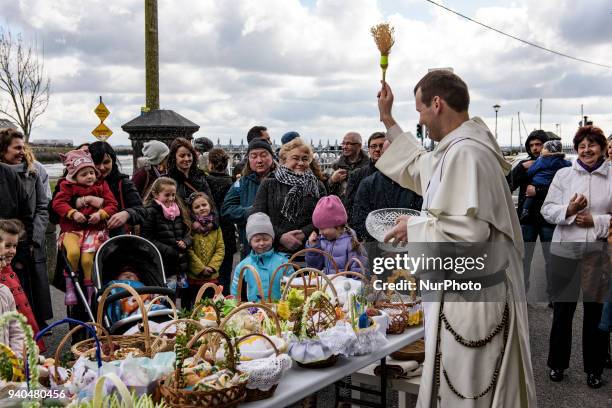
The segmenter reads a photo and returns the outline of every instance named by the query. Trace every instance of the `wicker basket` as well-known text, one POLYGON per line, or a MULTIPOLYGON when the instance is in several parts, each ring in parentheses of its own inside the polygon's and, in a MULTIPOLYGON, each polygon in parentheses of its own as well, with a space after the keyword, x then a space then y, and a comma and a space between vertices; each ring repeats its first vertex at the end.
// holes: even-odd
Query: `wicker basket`
MULTIPOLYGON (((260 303, 264 303, 267 299, 264 293, 260 276, 256 269, 251 265, 244 265, 239 272, 237 290, 238 306, 242 301, 241 295, 242 293, 242 289, 244 277, 244 272, 248 269, 252 274, 256 282, 258 293, 260 303)), ((271 287, 269 287, 269 288, 271 292, 271 287)))
MULTIPOLYGON (((54 357, 55 361, 54 370, 49 373, 50 377, 52 376, 55 383, 59 385, 63 384, 69 379, 63 380, 59 374, 59 370, 61 358, 61 352, 66 343, 67 343, 76 332, 82 329, 87 329, 92 334, 96 333, 96 337, 105 341, 107 350, 112 353, 112 346, 111 337, 105 328, 93 322, 86 323, 76 321, 72 319, 66 319, 49 326, 50 328, 62 323, 75 323, 78 325, 72 328, 61 340, 56 349, 54 357)), ((108 356, 104 355, 102 347, 96 347, 100 342, 95 342, 95 337, 91 340, 93 340, 96 348, 92 350, 100 368, 102 361, 108 359, 108 356)), ((74 363, 75 362, 71 362, 70 365, 74 363)))
MULTIPOLYGON (((301 266, 296 263, 292 262, 286 262, 278 266, 273 272, 271 276, 269 284, 269 288, 273 288, 273 285, 277 278, 277 274, 281 271, 281 275, 279 278, 280 282, 284 278, 289 270, 289 266, 293 268, 293 272, 292 273, 301 268, 301 266)), ((272 295, 273 291, 269 289, 268 299, 268 303, 273 303, 272 295)))
POLYGON ((200 301, 203 298, 204 294, 208 288, 213 288, 214 292, 213 298, 217 296, 222 294, 222 292, 223 288, 220 286, 210 282, 203 284, 198 291, 193 304, 197 305, 200 301))
POLYGON ((151 347, 158 352, 164 352, 173 351, 175 344, 176 340, 175 336, 171 338, 166 337, 166 332, 170 327, 175 326, 181 323, 185 323, 187 325, 192 325, 196 327, 200 331, 206 329, 199 321, 191 319, 175 319, 168 323, 162 330, 154 341, 151 347), (162 339, 165 341, 166 345, 162 349, 161 344, 162 339))
MULTIPOLYGON (((147 311, 140 296, 131 286, 121 283, 116 283, 108 286, 101 296, 97 312, 97 325, 103 326, 103 317, 106 300, 110 294, 111 290, 115 288, 120 288, 129 292, 136 300, 142 315, 142 325, 144 333, 129 335, 111 335, 110 338, 116 349, 131 348, 139 349, 143 356, 149 357, 153 357, 158 351, 167 348, 167 343, 163 338, 156 342, 158 349, 152 349, 151 344, 160 336, 151 336, 149 328, 147 311)), ((77 343, 72 347, 71 351, 78 357, 91 351, 94 347, 94 343, 92 339, 88 339, 77 343)), ((121 359, 111 356, 107 356, 108 359, 121 359)))
POLYGON ((256 308, 264 311, 270 318, 274 323, 276 331, 276 335, 280 337, 282 332, 279 319, 277 315, 272 308, 264 304, 254 303, 244 303, 233 309, 225 318, 224 318, 219 326, 220 330, 224 330, 229 320, 238 313, 243 310, 251 308, 256 308))
POLYGON ((146 310, 147 316, 151 309, 156 303, 154 303, 158 301, 165 300, 171 307, 171 309, 173 313, 173 320, 179 319, 178 318, 178 314, 176 306, 173 300, 169 297, 165 295, 159 295, 151 299, 150 303, 146 306, 146 310))
MULTIPOLYGON (((245 399, 247 393, 246 389, 247 379, 236 385, 220 390, 194 391, 177 388, 182 374, 182 367, 177 367, 174 372, 174 386, 168 386, 165 378, 160 381, 158 389, 161 396, 171 407, 184 408, 227 408, 236 406, 245 399)), ((214 328, 208 328, 197 333, 189 342, 185 348, 191 349, 202 336, 211 336, 215 334, 219 336, 226 341, 229 351, 229 355, 226 355, 226 361, 230 370, 236 373, 240 373, 236 368, 235 351, 230 338, 221 330, 214 328)), ((200 347, 197 354, 203 358, 206 352, 206 348, 200 347)))
MULTIPOLYGON (((193 310, 190 316, 190 319, 193 320, 199 321, 198 314, 204 307, 208 307, 206 305, 202 303, 198 304, 199 303, 193 303, 197 305, 193 310)), ((220 314, 221 312, 213 305, 211 305, 211 306, 215 313, 216 317, 215 323, 216 327, 219 327, 221 321, 220 314)))
MULTIPOLYGON (((363 274, 359 272, 349 271, 344 271, 336 274, 330 278, 331 283, 332 282, 337 278, 342 276, 345 277, 354 277, 359 279, 362 283, 364 290, 365 290, 371 285, 371 281, 363 274)), ((325 292, 327 289, 328 285, 327 281, 322 289, 325 292)))
MULTIPOLYGON (((328 259, 332 266, 336 274, 340 272, 336 262, 333 257, 328 253, 317 248, 305 248, 291 255, 288 263, 294 263, 296 258, 301 255, 309 252, 313 252, 318 254, 328 259)), ((303 285, 305 298, 314 292, 321 289, 321 282, 317 279, 314 284, 310 278, 307 284, 304 279, 303 285)), ((286 282, 286 287, 290 286, 290 281, 286 282)), ((324 272, 322 276, 326 276, 324 272)), ((308 276, 312 278, 312 275, 308 276)))
MULTIPOLYGON (((283 300, 288 292, 292 279, 306 273, 320 275, 326 283, 325 287, 329 287, 334 297, 333 303, 324 296, 319 296, 316 300, 312 295, 305 300, 304 306, 300 311, 300 319, 296 322, 293 330, 295 335, 299 338, 307 337, 312 338, 316 337, 317 333, 321 332, 334 326, 338 320, 336 312, 336 307, 338 307, 338 299, 336 291, 330 278, 317 269, 311 268, 304 268, 295 272, 290 278, 283 294, 283 300), (316 302, 308 308, 304 307, 314 302, 316 302), (306 327, 302 327, 305 322, 306 327)), ((300 367, 307 368, 324 368, 332 366, 338 361, 338 355, 331 355, 326 359, 309 363, 305 363, 294 360, 300 367)))
MULTIPOLYGON (((253 389, 247 387, 247 394, 245 402, 250 402, 262 400, 272 397, 278 385, 279 384, 274 384, 271 388, 267 390, 253 389)), ((271 345, 274 350, 277 357, 280 353, 280 352, 274 342, 267 336, 263 334, 259 333, 251 333, 240 338, 236 340, 236 348, 238 348, 241 342, 251 337, 260 337, 264 339, 271 345)))
POLYGON ((357 273, 367 280, 367 278, 365 278, 366 268, 362 261, 356 257, 352 257, 345 266, 345 271, 343 272, 350 272, 357 273), (350 269, 353 265, 355 262, 360 268, 360 272, 353 271, 350 269))
POLYGON ((374 303, 375 307, 379 310, 383 311, 386 309, 394 312, 386 312, 389 316, 389 324, 386 333, 389 334, 400 334, 404 332, 408 325, 409 312, 408 311, 408 305, 403 300, 401 296, 396 292, 399 302, 392 302, 391 299, 380 300, 378 299, 382 291, 378 291, 374 303))
MULTIPOLYGON (((309 295, 316 291, 322 291, 329 286, 332 292, 334 299, 334 303, 337 304, 338 300, 337 293, 330 278, 321 271, 314 268, 306 267, 297 270, 291 275, 289 277, 282 293, 281 299, 285 301, 292 286, 291 283, 297 277, 301 277, 303 280, 305 291, 304 293, 309 295), (322 282, 326 282, 324 286, 322 286, 322 282), (312 283, 314 279, 314 285, 312 283)), ((308 296, 304 295, 306 299, 308 296)), ((313 247, 308 249, 314 249, 313 247)))
POLYGON ((324 360, 308 363, 302 363, 298 361, 296 361, 297 365, 303 368, 314 369, 327 368, 332 366, 336 364, 338 360, 338 355, 333 355, 328 358, 324 360))
POLYGON ((390 354, 391 357, 396 360, 413 360, 419 363, 423 363, 425 358, 425 347, 424 340, 420 339, 411 344, 400 349, 395 352, 390 354))
MULTIPOLYGON (((296 271, 288 278, 287 283, 284 289, 281 297, 281 301, 286 301, 291 287, 291 282, 297 277, 301 277, 306 284, 306 278, 310 283, 313 279, 317 282, 314 288, 318 291, 322 291, 324 292, 327 287, 330 287, 333 297, 333 302, 329 302, 336 315, 335 310, 339 305, 338 300, 337 292, 330 278, 321 271, 314 268, 310 268, 303 268, 296 271), (325 282, 324 286, 322 286, 321 282, 325 282)), ((291 316, 291 320, 298 322, 301 320, 302 314, 301 308, 297 310, 293 310, 291 316)), ((305 302, 309 300, 309 296, 305 296, 305 302)))

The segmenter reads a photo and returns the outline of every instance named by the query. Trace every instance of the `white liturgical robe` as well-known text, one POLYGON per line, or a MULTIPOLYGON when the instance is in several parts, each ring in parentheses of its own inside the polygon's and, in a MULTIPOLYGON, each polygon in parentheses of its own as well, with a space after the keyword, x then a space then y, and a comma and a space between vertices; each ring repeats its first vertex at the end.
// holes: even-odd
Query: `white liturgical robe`
POLYGON ((440 302, 432 302, 425 305, 425 321, 426 355, 417 405, 422 408, 437 407, 451 408, 484 407, 536 407, 536 399, 529 345, 527 307, 525 300, 521 257, 523 250, 521 229, 505 176, 510 169, 494 137, 480 118, 472 118, 444 137, 433 152, 427 152, 416 138, 409 133, 405 133, 396 125, 389 129, 387 134, 392 143, 376 164, 377 168, 402 186, 424 196, 423 211, 421 217, 411 217, 408 222, 408 241, 417 243, 434 242, 504 243, 511 250, 490 260, 500 271, 505 269, 506 284, 499 284, 486 289, 497 296, 498 301, 492 302, 463 301, 456 293, 445 293, 443 310, 448 322, 459 335, 468 340, 482 340, 500 324, 507 298, 509 307, 509 326, 508 337, 499 368, 499 376, 494 389, 477 399, 468 399, 485 391, 491 383, 503 349, 503 335, 498 333, 485 347, 469 348, 457 342, 452 334, 442 324, 440 331, 441 370, 439 380, 440 388, 435 388, 435 356, 438 333, 440 302), (459 398, 458 393, 468 398, 459 398))

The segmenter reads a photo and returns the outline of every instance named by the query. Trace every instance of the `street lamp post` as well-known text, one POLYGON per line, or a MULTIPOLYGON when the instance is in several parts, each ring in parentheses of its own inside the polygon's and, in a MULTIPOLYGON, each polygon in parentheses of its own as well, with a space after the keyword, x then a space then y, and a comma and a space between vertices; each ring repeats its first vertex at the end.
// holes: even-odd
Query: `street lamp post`
POLYGON ((498 112, 500 108, 500 106, 499 104, 495 104, 493 107, 495 111, 495 137, 497 140, 498 136, 497 125, 498 116, 498 112))

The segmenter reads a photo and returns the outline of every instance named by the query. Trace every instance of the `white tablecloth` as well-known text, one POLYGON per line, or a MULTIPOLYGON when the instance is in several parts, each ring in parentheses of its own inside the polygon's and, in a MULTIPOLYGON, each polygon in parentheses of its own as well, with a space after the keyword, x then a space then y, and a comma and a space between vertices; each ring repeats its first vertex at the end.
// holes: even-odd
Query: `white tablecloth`
POLYGON ((240 404, 240 407, 251 408, 277 408, 290 405, 339 380, 379 360, 393 352, 423 337, 424 333, 423 325, 407 329, 402 335, 389 335, 387 344, 375 352, 364 356, 346 358, 341 356, 339 360, 333 367, 321 369, 308 369, 299 367, 294 363, 292 368, 284 375, 273 396, 268 399, 250 403, 240 404))

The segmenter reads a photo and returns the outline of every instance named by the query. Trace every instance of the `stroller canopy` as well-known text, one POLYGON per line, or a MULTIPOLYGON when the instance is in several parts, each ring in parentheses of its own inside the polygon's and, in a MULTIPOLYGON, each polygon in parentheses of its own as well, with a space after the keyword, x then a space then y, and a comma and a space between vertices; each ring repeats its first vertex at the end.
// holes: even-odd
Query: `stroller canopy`
POLYGON ((121 235, 112 238, 102 244, 97 253, 95 259, 95 269, 94 278, 96 287, 100 289, 110 281, 116 278, 119 271, 126 266, 132 267, 138 274, 142 283, 146 286, 166 286, 166 281, 161 254, 154 244, 146 239, 135 235, 121 235))

